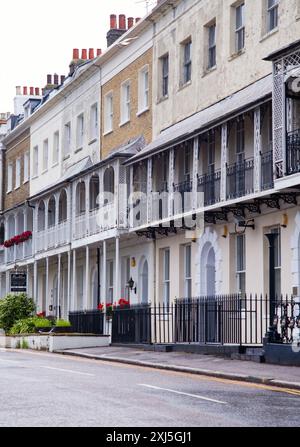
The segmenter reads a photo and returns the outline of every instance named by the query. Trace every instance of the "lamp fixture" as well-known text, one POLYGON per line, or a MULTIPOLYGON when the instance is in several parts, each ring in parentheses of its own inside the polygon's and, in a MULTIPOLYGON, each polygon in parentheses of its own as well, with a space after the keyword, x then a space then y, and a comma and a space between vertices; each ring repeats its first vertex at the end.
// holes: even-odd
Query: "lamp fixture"
POLYGON ((255 222, 253 218, 252 220, 243 221, 245 220, 240 221, 236 224, 235 225, 235 230, 236 234, 245 234, 247 228, 252 228, 253 232, 255 229, 255 222), (239 227, 242 230, 238 230, 239 227))
POLYGON ((135 294, 137 294, 137 287, 134 287, 135 283, 133 279, 132 280, 132 276, 128 282, 128 286, 131 291, 134 291, 135 294))
POLYGON ((222 237, 225 239, 227 238, 229 233, 228 228, 227 226, 224 226, 223 231, 222 237))
POLYGON ((288 216, 287 214, 283 214, 282 219, 281 227, 283 228, 287 228, 289 220, 288 221, 288 216))

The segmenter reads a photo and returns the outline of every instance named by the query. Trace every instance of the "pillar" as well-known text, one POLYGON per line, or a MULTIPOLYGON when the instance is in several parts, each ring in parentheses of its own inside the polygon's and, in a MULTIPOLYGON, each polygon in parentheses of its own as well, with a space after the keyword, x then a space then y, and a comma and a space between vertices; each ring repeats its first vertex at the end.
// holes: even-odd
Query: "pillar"
POLYGON ((102 274, 103 281, 102 279, 103 284, 102 288, 103 294, 103 301, 106 305, 107 301, 107 242, 105 241, 103 241, 103 260, 102 258, 103 264, 103 276, 102 274))
POLYGON ((77 307, 76 298, 77 294, 76 293, 76 251, 74 248, 73 253, 73 288, 73 292, 72 303, 71 305, 72 311, 78 310, 75 308, 77 307))
POLYGON ((57 299, 57 313, 56 311, 57 318, 61 318, 61 298, 60 294, 61 288, 61 254, 59 254, 58 257, 58 282, 57 299))
MULTIPOLYGON (((193 147, 193 176, 192 180, 193 184, 192 189, 192 206, 193 210, 196 210, 201 205, 197 199, 198 185, 198 169, 199 149, 199 137, 195 137, 197 138, 194 138, 193 147)), ((203 197, 203 201, 204 203, 204 199, 203 197)))
POLYGON ((261 111, 260 107, 257 107, 254 112, 254 191, 258 193, 261 189, 261 111))
POLYGON ((118 302, 121 297, 120 294, 120 247, 120 238, 118 235, 115 240, 115 258, 116 262, 115 271, 115 290, 114 292, 115 300, 113 301, 118 302))
POLYGON ((86 246, 86 269, 85 274, 86 272, 85 285, 85 298, 84 309, 87 310, 89 309, 90 302, 89 297, 90 299, 89 293, 90 289, 90 285, 89 269, 90 262, 89 255, 89 246, 86 246))
POLYGON ((221 201, 226 201, 227 199, 227 174, 228 152, 228 127, 227 123, 226 123, 222 125, 221 136, 221 201))

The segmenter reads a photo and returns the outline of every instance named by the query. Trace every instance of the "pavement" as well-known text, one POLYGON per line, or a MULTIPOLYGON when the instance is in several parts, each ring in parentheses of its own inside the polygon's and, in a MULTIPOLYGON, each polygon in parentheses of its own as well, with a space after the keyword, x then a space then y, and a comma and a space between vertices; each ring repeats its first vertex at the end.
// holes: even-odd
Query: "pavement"
MULTIPOLYGON (((135 427, 134 433, 139 433, 138 427, 151 427, 151 433, 157 427, 183 427, 300 427, 300 391, 278 388, 268 385, 256 384, 151 368, 70 356, 31 351, 0 350, 0 427, 103 427, 106 434, 122 433, 121 427, 135 427)), ((137 445, 144 445, 142 438, 137 445)))
POLYGON ((260 384, 269 384, 275 386, 300 390, 300 368, 285 366, 264 364, 235 360, 226 359, 214 356, 173 352, 163 352, 147 351, 125 347, 112 347, 92 348, 61 351, 58 353, 67 355, 80 357, 109 362, 114 362, 128 364, 143 367, 182 372, 199 375, 260 384))

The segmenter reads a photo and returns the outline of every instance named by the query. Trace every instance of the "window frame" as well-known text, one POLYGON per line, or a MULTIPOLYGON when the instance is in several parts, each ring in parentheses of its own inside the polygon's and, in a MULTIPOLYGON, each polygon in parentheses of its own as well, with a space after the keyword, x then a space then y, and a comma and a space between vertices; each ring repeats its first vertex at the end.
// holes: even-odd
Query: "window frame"
POLYGON ((13 163, 11 161, 8 163, 7 176, 7 193, 8 193, 12 192, 13 188, 13 163))
POLYGON ((244 50, 245 48, 245 4, 246 3, 242 2, 235 6, 235 27, 234 32, 235 40, 234 38, 235 44, 235 53, 238 54, 244 50), (238 11, 241 10, 242 12, 241 16, 241 20, 242 22, 240 26, 238 26, 238 11), (242 46, 240 47, 239 48, 240 35, 242 35, 242 46))
POLYGON ((30 179, 30 152, 28 151, 24 153, 24 167, 23 184, 26 184, 30 179))
POLYGON ((105 95, 104 100, 104 131, 103 135, 113 132, 114 126, 114 112, 113 95, 113 91, 110 91, 105 95), (108 109, 108 105, 110 105, 110 109, 108 109))
POLYGON ((16 190, 20 188, 21 186, 21 157, 17 157, 16 159, 15 166, 15 185, 14 189, 16 190))
POLYGON ((184 246, 184 294, 186 298, 192 298, 192 244, 188 244, 184 246), (189 251, 189 270, 187 267, 187 261, 188 259, 187 255, 187 251, 189 251))
POLYGON ((236 285, 238 293, 242 294, 246 293, 246 235, 244 234, 237 234, 236 237, 235 253, 236 263, 236 285), (242 253, 239 253, 239 248, 241 247, 238 242, 241 238, 243 240, 242 245, 242 253), (242 279, 243 277, 245 291, 241 290, 241 288, 242 279), (242 258, 242 261, 240 266, 239 264, 239 259, 242 258))
POLYGON ((217 31, 216 20, 209 25, 207 27, 208 48, 207 55, 208 58, 207 63, 207 70, 211 70, 217 66, 217 61, 216 56, 217 46, 216 41, 217 31), (212 45, 211 36, 211 32, 213 28, 214 30, 214 36, 213 43, 212 45), (213 64, 211 63, 212 59, 212 53, 214 62, 213 64))
POLYGON ((98 139, 99 123, 99 118, 98 113, 99 109, 97 101, 96 103, 92 104, 90 108, 90 141, 94 141, 98 139))
POLYGON ((269 0, 266 0, 266 10, 267 16, 266 14, 267 20, 266 26, 267 28, 267 33, 269 33, 278 28, 279 20, 279 0, 271 0, 271 1, 275 1, 274 2, 271 6, 269 0), (272 24, 274 25, 271 29, 271 18, 272 18, 274 23, 272 24), (275 14, 274 16, 272 15, 275 14))
POLYGON ((182 43, 182 86, 184 86, 188 84, 192 81, 192 40, 190 36, 189 38, 182 43))
POLYGON ((43 142, 43 172, 46 172, 48 170, 49 164, 49 141, 47 137, 43 142), (46 156, 47 163, 45 163, 45 147, 47 147, 47 158, 46 156))
POLYGON ((150 88, 149 69, 149 65, 146 65, 140 69, 139 76, 139 85, 138 106, 138 114, 136 115, 139 115, 148 110, 149 110, 150 104, 150 88), (146 81, 146 74, 147 76, 147 84, 146 81))
POLYGON ((52 162, 52 166, 54 166, 58 164, 59 162, 59 157, 60 139, 60 135, 59 130, 58 130, 54 132, 53 137, 53 143, 52 162))
POLYGON ((163 303, 165 307, 169 307, 170 305, 170 248, 167 248, 163 250, 163 303), (166 269, 167 265, 167 258, 168 260, 168 270, 166 269))
POLYGON ((120 126, 127 124, 131 119, 131 80, 127 80, 121 84, 121 89, 120 118, 121 116, 120 122, 120 126))
POLYGON ((160 57, 160 69, 161 73, 160 92, 160 98, 163 99, 168 98, 169 94, 169 53, 167 53, 160 57))
POLYGON ((33 170, 32 174, 33 178, 34 178, 38 177, 39 173, 39 146, 37 145, 33 147, 33 170))
POLYGON ((71 123, 70 121, 64 125, 64 157, 66 157, 70 155, 71 151, 71 123))
POLYGON ((76 129, 76 151, 83 149, 84 141, 85 124, 84 113, 82 112, 77 116, 76 129))

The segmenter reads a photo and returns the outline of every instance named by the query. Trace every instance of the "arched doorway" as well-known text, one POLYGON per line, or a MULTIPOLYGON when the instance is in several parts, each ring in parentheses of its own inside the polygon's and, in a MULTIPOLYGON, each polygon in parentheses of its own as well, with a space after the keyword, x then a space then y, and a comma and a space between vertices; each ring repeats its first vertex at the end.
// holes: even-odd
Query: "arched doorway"
POLYGON ((201 296, 214 296, 216 293, 216 259, 215 252, 214 248, 210 242, 207 242, 204 246, 202 250, 201 259, 201 296))
POLYGON ((149 274, 148 261, 144 259, 142 262, 140 272, 141 295, 141 304, 148 304, 149 300, 149 274))
POLYGON ((95 268, 92 273, 92 288, 91 292, 92 294, 92 309, 97 309, 99 303, 98 302, 98 297, 100 285, 98 288, 98 268, 95 268))

